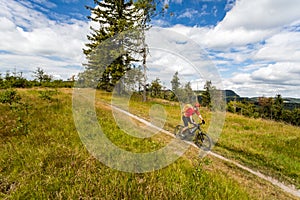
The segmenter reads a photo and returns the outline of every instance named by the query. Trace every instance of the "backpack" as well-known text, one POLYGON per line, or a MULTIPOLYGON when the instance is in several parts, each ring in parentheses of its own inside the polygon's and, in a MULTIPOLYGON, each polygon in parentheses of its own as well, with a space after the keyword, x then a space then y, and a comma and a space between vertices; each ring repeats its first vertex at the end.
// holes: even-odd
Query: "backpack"
POLYGON ((185 113, 189 108, 193 108, 194 107, 190 104, 186 104, 186 106, 185 104, 182 110, 182 113, 185 113))

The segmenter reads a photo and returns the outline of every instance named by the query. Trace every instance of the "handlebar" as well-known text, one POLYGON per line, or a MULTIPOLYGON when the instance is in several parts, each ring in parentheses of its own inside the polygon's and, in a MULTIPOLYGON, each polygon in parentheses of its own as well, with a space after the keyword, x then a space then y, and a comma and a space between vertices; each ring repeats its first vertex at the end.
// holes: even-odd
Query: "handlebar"
POLYGON ((194 126, 198 126, 206 124, 205 123, 205 121, 203 119, 202 121, 198 123, 194 123, 193 122, 194 126))

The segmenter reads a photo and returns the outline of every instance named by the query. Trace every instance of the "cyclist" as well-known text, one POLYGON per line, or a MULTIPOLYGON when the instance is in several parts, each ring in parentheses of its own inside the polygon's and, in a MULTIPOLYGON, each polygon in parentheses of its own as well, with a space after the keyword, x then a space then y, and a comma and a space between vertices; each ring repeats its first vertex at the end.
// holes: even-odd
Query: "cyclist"
POLYGON ((186 104, 183 109, 182 114, 182 119, 184 124, 184 128, 182 129, 181 134, 183 134, 185 130, 189 130, 189 134, 191 135, 192 134, 189 129, 189 123, 195 125, 197 125, 196 124, 193 119, 193 115, 196 114, 202 122, 202 124, 205 124, 205 122, 199 111, 200 104, 199 103, 195 103, 195 105, 193 106, 190 104, 186 104))

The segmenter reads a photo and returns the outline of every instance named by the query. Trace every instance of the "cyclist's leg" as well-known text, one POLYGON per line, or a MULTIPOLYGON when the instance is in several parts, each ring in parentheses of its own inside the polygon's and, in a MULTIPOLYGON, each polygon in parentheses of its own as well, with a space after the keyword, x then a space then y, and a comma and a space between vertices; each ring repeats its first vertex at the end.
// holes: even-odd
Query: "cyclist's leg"
POLYGON ((181 133, 185 133, 183 132, 188 129, 189 119, 188 117, 182 116, 182 120, 184 124, 184 127, 181 131, 181 133))
POLYGON ((189 129, 189 122, 191 124, 192 123, 190 117, 187 117, 183 116, 182 119, 184 123, 184 128, 182 129, 182 133, 184 133, 187 129, 190 135, 191 134, 192 134, 189 129))

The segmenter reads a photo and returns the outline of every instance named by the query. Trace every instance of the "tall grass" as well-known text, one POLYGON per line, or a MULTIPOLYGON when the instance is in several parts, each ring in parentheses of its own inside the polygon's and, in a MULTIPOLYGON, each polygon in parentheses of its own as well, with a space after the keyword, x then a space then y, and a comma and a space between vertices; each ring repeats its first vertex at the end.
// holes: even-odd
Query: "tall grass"
MULTIPOLYGON (((289 184, 293 184, 298 188, 300 188, 300 128, 295 126, 269 120, 257 119, 250 118, 231 113, 227 113, 222 132, 216 146, 213 150, 225 156, 236 160, 255 169, 262 171, 265 174, 269 175, 289 184)), ((157 99, 151 99, 150 101, 141 103, 141 99, 135 96, 130 98, 129 104, 130 112, 149 120, 149 109, 155 104, 162 105, 168 115, 164 128, 171 131, 177 123, 182 123, 180 117, 180 105, 175 102, 168 102, 157 99)), ((203 107, 200 111, 208 123, 204 127, 205 131, 209 126, 212 113, 203 107)), ((97 99, 110 103, 112 94, 98 91, 97 99)))
MULTIPOLYGON (((73 121, 71 96, 69 91, 63 91, 52 94, 50 99, 40 97, 51 94, 40 93, 36 90, 19 90, 23 102, 32 106, 26 116, 30 119, 29 130, 26 134, 11 134, 7 132, 1 135, 0 146, 0 198, 7 199, 250 199, 251 194, 247 193, 246 189, 233 180, 220 173, 213 173, 204 169, 204 160, 196 159, 192 162, 182 157, 168 167, 152 172, 137 174, 117 171, 106 166, 90 155, 81 142, 73 121)), ((128 150, 141 147, 140 151, 150 151, 156 141, 149 140, 142 140, 142 146, 135 142, 130 142, 131 138, 122 135, 116 143, 121 146, 129 146, 128 150)), ((114 138, 122 132, 115 127, 111 112, 99 107, 97 110, 99 117, 107 120, 107 129, 115 130, 108 133, 108 137, 114 138)), ((5 124, 2 120, 12 121, 14 116, 9 114, 10 110, 9 105, 1 104, 1 116, 7 116, 6 118, 1 117, 1 125, 5 124)))
POLYGON ((283 123, 259 119, 254 119, 228 113, 222 135, 215 150, 229 157, 234 158, 250 166, 260 170, 269 175, 277 178, 288 183, 296 185, 296 187, 300 188, 300 128, 283 123))

